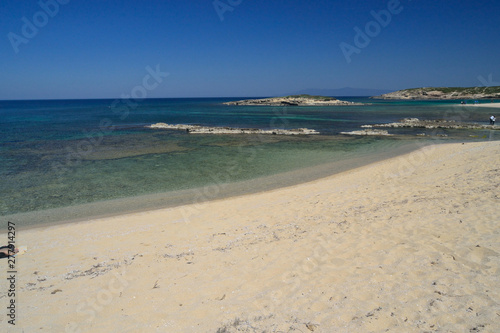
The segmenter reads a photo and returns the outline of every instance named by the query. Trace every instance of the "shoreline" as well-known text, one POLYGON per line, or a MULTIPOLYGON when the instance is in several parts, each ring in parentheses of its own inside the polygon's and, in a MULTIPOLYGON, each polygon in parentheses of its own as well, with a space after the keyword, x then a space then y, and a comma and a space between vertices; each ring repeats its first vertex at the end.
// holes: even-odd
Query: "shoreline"
POLYGON ((500 108, 500 103, 480 103, 478 104, 465 104, 464 106, 484 107, 496 108, 500 108))
MULTIPOLYGON (((446 331, 498 330, 500 247, 498 240, 498 174, 496 162, 500 153, 500 141, 432 145, 324 178, 283 188, 208 202, 201 207, 194 204, 22 231, 16 235, 19 245, 28 245, 28 252, 16 258, 18 269, 17 284, 19 317, 15 325, 25 330, 80 331, 106 332, 126 330, 192 332, 234 331, 250 326, 260 331, 282 331, 288 329, 325 332, 336 331, 431 331, 435 329, 446 331), (186 210, 192 214, 184 220, 186 210)), ((1 279, 0 292, 7 290, 7 279, 1 279)), ((0 327, 7 325, 7 316, 1 316, 0 327)))
MULTIPOLYGON (((265 192, 297 185, 336 175, 407 154, 426 146, 446 144, 446 142, 423 142, 413 141, 391 147, 390 152, 385 151, 381 152, 364 154, 360 156, 354 155, 347 159, 279 173, 247 180, 225 183, 208 184, 204 186, 182 190, 141 195, 80 204, 35 211, 12 214, 2 216, 3 220, 24 223, 17 228, 21 230, 28 230, 67 224, 80 223, 86 221, 157 210, 174 208, 191 204, 198 201, 201 192, 205 203, 265 192), (218 195, 203 195, 203 191, 218 191, 218 195), (24 224, 28 221, 44 221, 36 224, 24 224), (69 214, 74 215, 73 219, 64 218, 69 214), (111 212, 109 206, 113 207, 111 212)), ((7 231, 0 229, 0 233, 7 231)))

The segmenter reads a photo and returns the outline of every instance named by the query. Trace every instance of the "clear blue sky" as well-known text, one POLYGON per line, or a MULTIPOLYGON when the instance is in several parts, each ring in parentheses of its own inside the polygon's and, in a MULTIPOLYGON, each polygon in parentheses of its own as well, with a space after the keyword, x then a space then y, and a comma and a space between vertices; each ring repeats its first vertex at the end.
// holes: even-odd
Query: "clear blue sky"
MULTIPOLYGON (((56 14, 54 5, 48 7, 51 15, 44 13, 39 1, 1 0, 0 5, 0 99, 91 98, 116 98, 131 93, 134 87, 141 86, 148 67, 169 73, 157 87, 147 90, 147 97, 268 96, 311 88, 332 89, 345 87, 387 89, 392 90, 425 86, 478 86, 486 83, 500 85, 500 2, 496 0, 473 1, 401 0, 376 0, 309 1, 287 0, 219 0, 233 10, 218 13, 212 0, 154 0, 148 1, 126 0, 61 0, 56 14), (367 24, 371 27, 369 44, 358 42, 358 53, 352 53, 348 64, 340 45, 345 43, 355 47, 356 26, 364 32, 367 24), (372 11, 386 10, 392 4, 394 13, 390 14, 390 23, 376 26, 372 11), (36 34, 26 26, 26 20, 39 26, 36 34)), ((55 0, 41 0, 42 3, 59 3, 55 0)))

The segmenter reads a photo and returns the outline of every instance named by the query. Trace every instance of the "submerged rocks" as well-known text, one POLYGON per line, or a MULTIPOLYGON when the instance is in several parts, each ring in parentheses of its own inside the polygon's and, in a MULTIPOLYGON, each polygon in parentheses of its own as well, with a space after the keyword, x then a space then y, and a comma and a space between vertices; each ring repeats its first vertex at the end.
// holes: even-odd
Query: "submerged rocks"
POLYGON ((254 128, 242 128, 220 127, 214 127, 194 125, 176 124, 157 123, 145 127, 154 129, 158 129, 181 130, 194 134, 255 134, 278 135, 312 135, 319 134, 319 132, 313 129, 302 128, 294 129, 274 129, 266 130, 254 128))

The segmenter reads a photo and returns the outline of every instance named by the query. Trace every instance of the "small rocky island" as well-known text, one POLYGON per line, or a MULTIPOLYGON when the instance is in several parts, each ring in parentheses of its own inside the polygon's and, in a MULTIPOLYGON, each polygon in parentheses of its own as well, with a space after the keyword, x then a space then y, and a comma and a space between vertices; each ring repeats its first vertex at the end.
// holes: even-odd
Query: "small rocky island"
POLYGON ((373 97, 370 98, 379 99, 413 100, 438 100, 475 99, 496 99, 500 98, 500 86, 494 87, 470 87, 466 88, 462 87, 437 87, 418 88, 401 90, 373 97))
POLYGON ((272 129, 268 130, 253 128, 243 128, 221 127, 215 127, 194 125, 176 124, 158 123, 146 126, 146 127, 154 129, 180 130, 192 134, 254 134, 277 135, 312 135, 319 134, 319 132, 313 129, 302 128, 296 129, 272 129))
POLYGON ((226 102, 222 104, 229 105, 238 105, 245 106, 250 105, 273 106, 326 106, 349 105, 365 105, 362 103, 358 103, 346 101, 339 100, 333 97, 321 96, 316 96, 304 94, 305 95, 293 95, 281 97, 277 97, 260 99, 251 99, 236 101, 226 102))

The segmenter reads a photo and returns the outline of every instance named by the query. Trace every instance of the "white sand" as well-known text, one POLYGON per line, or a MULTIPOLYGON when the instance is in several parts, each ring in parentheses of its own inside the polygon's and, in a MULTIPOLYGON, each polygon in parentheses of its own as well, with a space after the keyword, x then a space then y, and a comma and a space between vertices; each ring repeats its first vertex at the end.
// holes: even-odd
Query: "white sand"
POLYGON ((484 103, 482 104, 468 104, 465 106, 485 107, 498 108, 500 108, 500 103, 484 103))
MULTIPOLYGON (((17 258, 16 327, 9 325, 5 314, 0 315, 0 330, 12 332, 143 332, 314 332, 500 332, 500 245, 499 224, 500 142, 490 142, 432 146, 406 155, 312 182, 282 189, 206 203, 23 231, 16 233, 17 244, 27 244, 30 251, 17 258)), ((2 277, 0 284, 0 304, 6 314, 8 281, 2 277)), ((0 261, 3 272, 7 271, 7 260, 0 261)))

